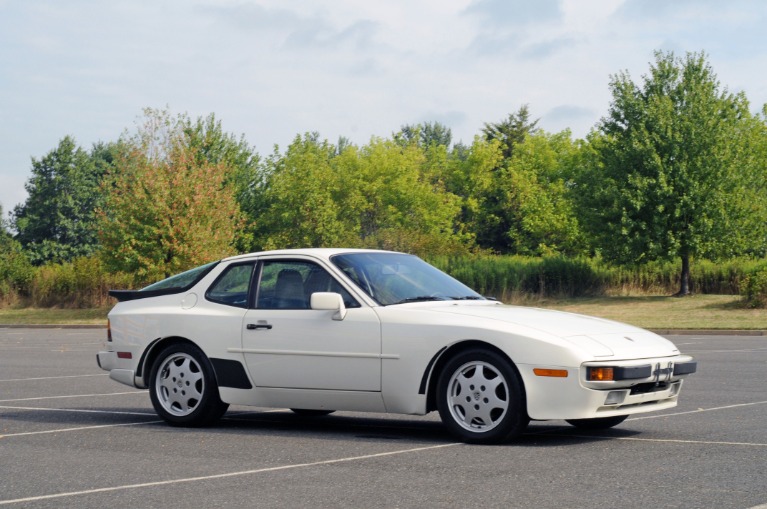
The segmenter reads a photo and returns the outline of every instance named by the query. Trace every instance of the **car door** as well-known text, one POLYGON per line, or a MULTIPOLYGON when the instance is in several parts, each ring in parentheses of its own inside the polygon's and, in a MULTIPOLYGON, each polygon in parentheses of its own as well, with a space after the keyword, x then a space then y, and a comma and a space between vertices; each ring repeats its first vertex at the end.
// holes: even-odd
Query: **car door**
POLYGON ((242 325, 242 350, 252 378, 258 387, 358 391, 381 391, 381 331, 379 319, 371 308, 360 305, 344 287, 322 266, 307 259, 289 259, 277 258, 264 260, 260 263, 253 306, 246 312, 242 325), (341 293, 348 311, 343 320, 333 320, 334 311, 310 309, 310 295, 318 291, 341 293))

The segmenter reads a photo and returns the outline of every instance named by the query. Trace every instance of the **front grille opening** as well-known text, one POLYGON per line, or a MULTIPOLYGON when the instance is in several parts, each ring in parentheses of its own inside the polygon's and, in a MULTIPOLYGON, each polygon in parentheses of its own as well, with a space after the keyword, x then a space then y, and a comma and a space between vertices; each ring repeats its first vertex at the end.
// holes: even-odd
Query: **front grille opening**
POLYGON ((668 389, 670 384, 667 382, 654 382, 650 383, 645 383, 636 385, 631 388, 630 393, 632 395, 639 394, 643 394, 663 391, 668 389))

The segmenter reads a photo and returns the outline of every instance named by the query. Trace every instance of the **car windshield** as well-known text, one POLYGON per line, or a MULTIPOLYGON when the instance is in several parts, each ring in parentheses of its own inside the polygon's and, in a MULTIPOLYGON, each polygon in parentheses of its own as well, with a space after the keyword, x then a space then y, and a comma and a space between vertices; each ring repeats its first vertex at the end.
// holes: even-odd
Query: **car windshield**
POLYGON ((413 255, 393 253, 350 253, 332 257, 332 262, 366 293, 381 305, 389 305, 423 301, 442 300, 485 300, 482 296, 456 280, 413 255))
POLYGON ((182 273, 170 277, 150 285, 140 290, 141 291, 174 290, 182 290, 195 284, 219 262, 217 261, 198 267, 194 268, 182 273))

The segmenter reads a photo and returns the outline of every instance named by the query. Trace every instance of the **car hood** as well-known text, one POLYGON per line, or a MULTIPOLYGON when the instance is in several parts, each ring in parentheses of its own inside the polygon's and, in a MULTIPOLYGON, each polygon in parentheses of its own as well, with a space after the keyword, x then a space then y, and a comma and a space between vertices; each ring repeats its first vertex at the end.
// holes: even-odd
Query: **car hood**
POLYGON ((627 358, 657 357, 678 355, 679 351, 673 343, 656 334, 634 326, 600 318, 552 310, 504 305, 497 303, 456 303, 447 306, 441 305, 428 306, 434 312, 455 314, 483 319, 500 321, 511 325, 534 330, 561 338, 571 344, 587 351, 596 357, 627 358))

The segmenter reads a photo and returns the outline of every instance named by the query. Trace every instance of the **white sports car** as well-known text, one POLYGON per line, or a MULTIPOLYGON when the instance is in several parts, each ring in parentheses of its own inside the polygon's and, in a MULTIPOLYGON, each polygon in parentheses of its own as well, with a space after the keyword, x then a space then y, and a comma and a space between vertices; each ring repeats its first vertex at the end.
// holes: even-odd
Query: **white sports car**
POLYGON ((578 427, 605 428, 621 423, 628 415, 676 407, 683 378, 696 371, 697 363, 661 336, 632 326, 596 318, 546 310, 509 306, 485 298, 415 256, 394 252, 348 249, 308 249, 264 252, 232 257, 187 271, 137 291, 110 291, 120 301, 109 314, 110 326, 105 350, 97 354, 98 363, 114 380, 137 388, 148 388, 153 406, 161 417, 172 425, 197 426, 214 423, 231 404, 289 408, 300 414, 319 416, 339 410, 423 415, 437 409, 444 424, 458 439, 472 443, 498 443, 519 435, 531 420, 563 419, 578 427))

